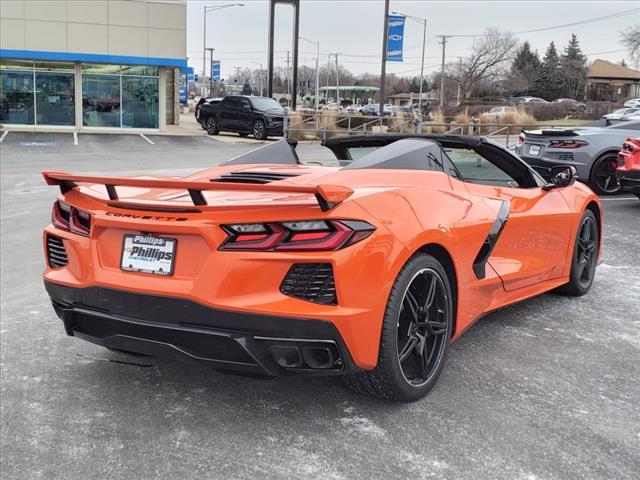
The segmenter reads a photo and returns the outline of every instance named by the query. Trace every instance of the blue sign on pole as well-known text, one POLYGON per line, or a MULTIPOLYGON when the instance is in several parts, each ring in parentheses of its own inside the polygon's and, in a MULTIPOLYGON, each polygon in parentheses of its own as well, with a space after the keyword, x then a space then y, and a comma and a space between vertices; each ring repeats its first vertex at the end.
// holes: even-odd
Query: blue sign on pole
POLYGON ((213 60, 211 68, 212 68, 211 75, 212 80, 217 81, 219 81, 221 77, 220 62, 220 61, 213 60))
POLYGON ((388 17, 387 40, 387 56, 385 60, 395 62, 403 62, 403 44, 404 32, 405 16, 391 15, 388 17))

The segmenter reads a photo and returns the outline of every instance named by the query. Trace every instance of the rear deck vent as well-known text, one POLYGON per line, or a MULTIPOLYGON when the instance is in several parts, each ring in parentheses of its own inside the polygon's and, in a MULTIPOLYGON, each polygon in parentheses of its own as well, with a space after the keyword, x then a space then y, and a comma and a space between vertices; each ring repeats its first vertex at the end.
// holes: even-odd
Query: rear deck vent
POLYGON ((285 295, 316 303, 328 305, 336 305, 337 301, 335 285, 332 265, 328 263, 302 263, 292 265, 282 283, 280 287, 281 292, 285 295))
POLYGON ((263 172, 251 171, 238 171, 220 175, 220 176, 211 180, 213 182, 245 183, 264 184, 299 176, 299 174, 274 173, 267 171, 263 172))
POLYGON ((51 268, 58 268, 66 266, 68 262, 66 251, 63 243, 61 238, 51 235, 47 235, 46 240, 47 257, 48 263, 51 268))

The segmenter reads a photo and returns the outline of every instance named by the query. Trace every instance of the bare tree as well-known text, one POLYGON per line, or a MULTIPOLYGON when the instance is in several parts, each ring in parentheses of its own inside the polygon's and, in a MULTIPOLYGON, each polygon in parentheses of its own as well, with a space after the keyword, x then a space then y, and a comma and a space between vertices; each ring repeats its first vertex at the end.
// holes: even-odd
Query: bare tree
POLYGON ((510 61, 514 54, 518 43, 515 37, 510 32, 501 32, 496 29, 488 29, 482 37, 474 43, 470 55, 463 60, 461 67, 455 66, 450 71, 450 75, 458 80, 460 84, 460 95, 462 99, 467 98, 472 92, 475 86, 481 82, 487 83, 494 82, 503 78, 507 70, 510 61))
POLYGON ((629 51, 629 59, 634 65, 636 67, 640 66, 640 24, 636 24, 628 29, 627 31, 621 33, 622 38, 622 42, 627 50, 629 51))

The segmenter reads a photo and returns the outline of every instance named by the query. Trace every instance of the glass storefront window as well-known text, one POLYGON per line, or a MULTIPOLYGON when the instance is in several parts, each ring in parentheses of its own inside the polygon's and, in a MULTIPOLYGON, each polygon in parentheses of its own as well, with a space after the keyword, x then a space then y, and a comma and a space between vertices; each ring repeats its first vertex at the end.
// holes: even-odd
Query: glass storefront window
POLYGON ((84 75, 84 73, 107 74, 119 74, 121 69, 121 65, 101 64, 92 64, 82 63, 82 71, 84 75))
POLYGON ((35 120, 34 115, 34 102, 33 65, 30 70, 21 70, 19 65, 16 69, 12 69, 4 64, 0 70, 0 123, 33 125, 35 120))
POLYGON ((50 125, 71 126, 75 125, 76 108, 80 108, 75 101, 76 80, 82 84, 82 125, 90 127, 139 128, 159 129, 159 99, 160 67, 144 65, 79 64, 72 62, 38 61, 0 58, 0 123, 31 125, 50 125), (81 77, 77 76, 77 65, 81 72, 81 77))
POLYGON ((150 77, 128 77, 124 76, 122 79, 122 127, 133 128, 158 128, 159 112, 159 79, 150 77))
POLYGON ((83 105, 83 126, 111 127, 120 127, 121 123, 120 118, 121 101, 120 98, 120 75, 105 75, 87 74, 83 73, 82 79, 83 105))
POLYGON ((73 62, 41 62, 35 61, 35 71, 45 71, 68 72, 74 72, 75 67, 73 62))
POLYGON ((130 75, 158 77, 159 73, 159 67, 149 66, 122 65, 122 75, 130 75))
POLYGON ((74 73, 60 73, 36 71, 36 124, 61 125, 75 125, 75 103, 74 80, 74 73))
POLYGON ((8 69, 9 70, 27 70, 32 71, 34 67, 34 62, 27 60, 19 60, 0 58, 0 70, 8 69))

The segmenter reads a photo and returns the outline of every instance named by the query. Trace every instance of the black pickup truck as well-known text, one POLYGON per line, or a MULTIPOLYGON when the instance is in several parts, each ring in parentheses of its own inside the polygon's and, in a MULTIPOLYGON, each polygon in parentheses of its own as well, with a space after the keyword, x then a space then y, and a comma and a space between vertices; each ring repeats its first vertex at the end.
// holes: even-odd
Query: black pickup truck
POLYGON ((237 132, 242 136, 252 135, 257 139, 263 140, 270 136, 283 136, 283 121, 285 112, 278 102, 271 98, 252 96, 226 96, 220 102, 201 103, 197 119, 210 135, 214 135, 221 131, 237 132))

